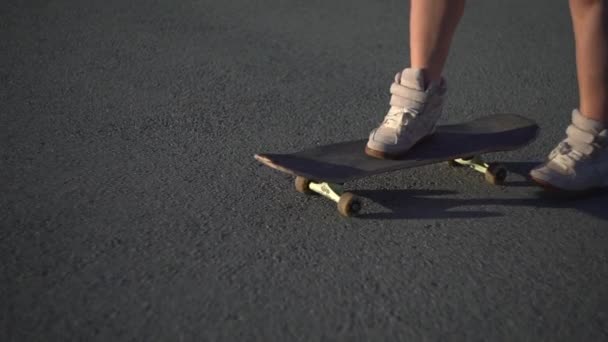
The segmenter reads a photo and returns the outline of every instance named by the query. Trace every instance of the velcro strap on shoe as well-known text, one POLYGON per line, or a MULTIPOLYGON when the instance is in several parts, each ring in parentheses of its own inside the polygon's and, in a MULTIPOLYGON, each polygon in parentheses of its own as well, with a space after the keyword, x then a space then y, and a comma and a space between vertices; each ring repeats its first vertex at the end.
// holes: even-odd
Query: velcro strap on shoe
POLYGON ((418 107, 422 105, 426 102, 428 97, 427 93, 413 89, 405 87, 394 82, 391 86, 390 91, 392 95, 390 101, 390 106, 401 107, 418 107))
POLYGON ((582 130, 574 125, 569 125, 566 131, 568 138, 568 144, 575 150, 586 155, 590 155, 593 153, 597 146, 598 145, 594 144, 596 137, 592 133, 582 130))
POLYGON ((608 131, 607 129, 603 129, 596 137, 596 142, 602 147, 608 147, 608 131))
POLYGON ((410 99, 410 100, 422 103, 426 102, 428 95, 426 92, 411 88, 409 88, 395 82, 391 84, 390 91, 391 94, 410 99))
POLYGON ((579 128, 574 125, 569 125, 566 131, 568 138, 574 140, 589 144, 595 141, 595 136, 591 133, 583 130, 579 128))

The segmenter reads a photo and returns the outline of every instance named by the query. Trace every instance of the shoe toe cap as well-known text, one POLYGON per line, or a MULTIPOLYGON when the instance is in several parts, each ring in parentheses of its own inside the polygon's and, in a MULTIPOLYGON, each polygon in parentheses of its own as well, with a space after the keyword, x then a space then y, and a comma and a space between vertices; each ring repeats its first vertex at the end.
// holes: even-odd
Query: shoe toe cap
POLYGON ((575 182, 573 175, 559 172, 551 167, 550 163, 545 163, 535 168, 530 171, 530 177, 537 183, 544 187, 558 190, 569 191, 578 191, 582 184, 577 184, 581 182, 575 182))

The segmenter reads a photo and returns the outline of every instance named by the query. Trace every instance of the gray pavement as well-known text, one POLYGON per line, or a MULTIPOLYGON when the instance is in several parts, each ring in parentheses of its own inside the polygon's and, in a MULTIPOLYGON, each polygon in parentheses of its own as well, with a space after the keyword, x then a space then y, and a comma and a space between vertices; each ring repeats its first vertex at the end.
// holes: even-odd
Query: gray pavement
POLYGON ((116 341, 267 340, 286 341, 352 340, 606 341, 608 334, 608 196, 599 196, 567 201, 542 197, 523 175, 561 138, 577 99, 572 35, 566 1, 469 1, 446 71, 451 93, 443 122, 457 122, 495 112, 516 112, 537 120, 543 129, 538 140, 522 150, 490 156, 514 170, 505 187, 486 185, 478 174, 439 165, 376 176, 347 184, 366 200, 362 218, 342 219, 328 200, 294 193, 291 179, 254 161, 254 152, 292 152, 306 146, 364 137, 383 116, 388 105, 388 87, 395 72, 408 63, 407 1, 249 1, 117 0, 95 1, 58 0, 54 1, 12 1, 0 3, 0 43, 1 231, 0 341, 116 341))

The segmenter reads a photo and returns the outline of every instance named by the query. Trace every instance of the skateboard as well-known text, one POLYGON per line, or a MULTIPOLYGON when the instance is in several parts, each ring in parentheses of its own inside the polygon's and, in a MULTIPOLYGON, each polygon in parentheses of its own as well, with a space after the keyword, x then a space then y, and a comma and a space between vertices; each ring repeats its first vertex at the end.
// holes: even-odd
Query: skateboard
POLYGON ((355 216, 361 209, 361 202, 353 193, 344 191, 343 183, 373 175, 447 161, 452 166, 466 166, 485 175, 485 180, 492 184, 502 184, 507 176, 507 169, 499 163, 486 163, 481 156, 488 153, 513 150, 520 148, 532 142, 538 134, 539 126, 533 121, 522 116, 514 114, 494 114, 463 123, 436 126, 435 132, 420 142, 398 159, 377 159, 364 154, 367 139, 342 142, 305 149, 294 153, 283 154, 265 153, 256 154, 255 159, 267 166, 282 172, 295 176, 295 189, 299 192, 307 194, 320 194, 337 203, 338 212, 345 217, 355 216))

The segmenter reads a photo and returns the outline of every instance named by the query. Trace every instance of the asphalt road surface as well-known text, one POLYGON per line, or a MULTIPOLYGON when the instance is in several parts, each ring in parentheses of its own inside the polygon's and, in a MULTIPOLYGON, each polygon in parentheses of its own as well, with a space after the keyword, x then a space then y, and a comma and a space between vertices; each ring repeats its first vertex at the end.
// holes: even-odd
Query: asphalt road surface
POLYGON ((567 1, 469 0, 446 70, 450 93, 443 122, 458 122, 496 112, 515 112, 536 120, 543 129, 537 141, 521 150, 491 155, 488 159, 503 161, 512 172, 505 186, 488 186, 479 174, 441 164, 370 177, 346 185, 364 198, 366 208, 359 219, 342 219, 331 202, 319 197, 307 197, 293 191, 291 178, 254 161, 257 152, 290 152, 309 146, 365 137, 386 113, 393 74, 408 64, 408 4, 406 0, 212 1, 207 0, 3 1, 0 8, 1 255, 1 341, 312 341, 329 340, 607 341, 608 335, 608 197, 603 194, 571 201, 544 196, 524 176, 561 138, 577 99, 572 36, 567 1))

